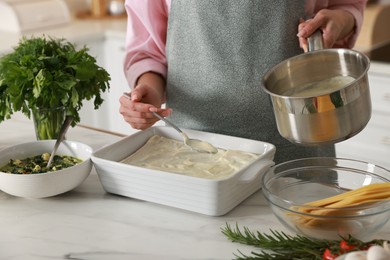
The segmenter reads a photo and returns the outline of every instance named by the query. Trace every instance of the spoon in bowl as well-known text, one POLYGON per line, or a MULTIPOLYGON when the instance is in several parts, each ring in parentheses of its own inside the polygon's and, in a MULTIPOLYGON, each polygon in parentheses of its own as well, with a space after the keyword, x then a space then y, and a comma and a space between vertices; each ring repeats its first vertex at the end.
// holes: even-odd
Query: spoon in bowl
POLYGON ((53 150, 47 163, 46 168, 49 168, 60 144, 63 140, 68 129, 70 125, 73 120, 73 117, 71 116, 66 116, 65 120, 60 130, 60 132, 55 144, 53 150))
MULTIPOLYGON (((185 133, 179 128, 174 124, 167 119, 161 116, 157 113, 155 112, 151 112, 152 114, 172 127, 182 135, 184 140, 183 140, 185 145, 198 152, 209 153, 210 153, 214 154, 218 152, 218 149, 209 143, 207 142, 196 139, 193 139, 189 138, 187 134, 185 133)), ((123 93, 126 97, 130 99, 131 95, 127 93, 123 93)))

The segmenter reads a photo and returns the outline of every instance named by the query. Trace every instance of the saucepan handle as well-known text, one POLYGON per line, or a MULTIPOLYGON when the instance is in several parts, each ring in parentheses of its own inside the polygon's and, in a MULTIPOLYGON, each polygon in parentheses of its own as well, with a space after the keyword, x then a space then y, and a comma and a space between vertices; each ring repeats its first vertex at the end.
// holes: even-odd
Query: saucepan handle
POLYGON ((323 40, 322 33, 320 30, 316 30, 312 35, 308 37, 307 42, 308 40, 308 51, 311 51, 320 50, 324 48, 323 45, 323 40))

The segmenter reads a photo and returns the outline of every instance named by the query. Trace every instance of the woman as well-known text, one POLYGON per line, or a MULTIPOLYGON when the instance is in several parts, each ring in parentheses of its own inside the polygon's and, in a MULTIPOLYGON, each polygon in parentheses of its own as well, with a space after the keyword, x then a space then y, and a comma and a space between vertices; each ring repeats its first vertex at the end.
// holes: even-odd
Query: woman
POLYGON ((167 116, 181 127, 242 137, 272 143, 278 148, 274 159, 276 163, 296 158, 318 156, 335 156, 334 145, 316 148, 296 146, 281 137, 278 133, 272 107, 268 95, 260 90, 261 80, 266 71, 283 60, 301 53, 306 45, 306 38, 318 29, 322 30, 325 47, 352 47, 355 42, 362 23, 363 10, 367 1, 337 0, 297 0, 293 1, 277 0, 183 0, 176 1, 164 0, 126 0, 126 7, 128 18, 128 31, 126 43, 125 73, 132 91, 132 100, 122 97, 120 112, 128 123, 135 129, 145 129, 153 125, 157 120, 150 111, 158 112, 163 116, 167 116), (160 107, 166 101, 166 108, 160 107))

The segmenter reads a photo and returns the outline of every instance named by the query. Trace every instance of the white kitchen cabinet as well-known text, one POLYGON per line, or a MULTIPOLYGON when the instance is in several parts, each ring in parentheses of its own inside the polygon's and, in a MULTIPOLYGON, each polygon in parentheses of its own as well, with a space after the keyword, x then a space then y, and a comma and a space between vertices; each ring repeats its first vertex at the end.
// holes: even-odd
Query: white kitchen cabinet
POLYGON ((336 153, 338 157, 362 160, 368 162, 384 167, 390 170, 390 65, 387 65, 388 67, 387 73, 371 71, 369 73, 369 80, 372 104, 372 116, 367 126, 359 133, 355 136, 345 141, 336 144, 336 153))
POLYGON ((129 124, 125 122, 122 116, 119 112, 120 105, 119 100, 123 93, 124 92, 129 92, 130 89, 128 85, 124 74, 123 67, 123 63, 125 56, 125 40, 124 36, 114 35, 110 35, 110 37, 107 37, 105 43, 104 47, 105 59, 105 69, 109 72, 111 76, 109 96, 108 104, 109 118, 109 125, 108 130, 111 131, 116 132, 127 135, 133 133, 134 131, 129 124))
POLYGON ((111 77, 110 84, 110 90, 103 94, 104 102, 98 110, 95 110, 93 106, 93 101, 85 101, 83 107, 80 112, 81 119, 80 124, 113 132, 126 135, 133 133, 135 130, 130 127, 130 125, 125 122, 119 112, 119 99, 123 92, 130 91, 123 71, 123 62, 125 55, 125 50, 124 46, 125 42, 125 35, 108 33, 104 37, 97 39, 92 39, 86 42, 78 42, 79 45, 85 45, 90 49, 89 53, 97 59, 97 64, 107 70, 111 77))
MULTIPOLYGON (((110 98, 108 93, 103 94, 104 101, 98 110, 94 110, 93 100, 86 101, 88 100, 83 101, 83 106, 80 112, 80 124, 92 127, 106 129, 109 123, 107 119, 109 118, 109 108, 108 103, 110 98)), ((96 58, 98 65, 104 68, 106 67, 105 64, 104 51, 105 39, 104 37, 100 37, 95 39, 95 38, 88 41, 80 42, 76 42, 77 47, 81 48, 85 45, 89 50, 90 55, 96 58)))

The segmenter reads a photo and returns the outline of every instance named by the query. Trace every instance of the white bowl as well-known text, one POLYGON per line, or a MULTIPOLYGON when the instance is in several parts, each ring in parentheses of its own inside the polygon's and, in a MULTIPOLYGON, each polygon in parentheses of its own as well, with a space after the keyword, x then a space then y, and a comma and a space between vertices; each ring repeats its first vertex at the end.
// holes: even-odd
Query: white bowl
POLYGON ((206 141, 219 148, 237 150, 255 153, 262 155, 247 166, 230 176, 220 179, 209 179, 144 168, 122 163, 121 161, 135 152, 146 143, 148 139, 154 135, 158 135, 173 139, 182 140, 182 136, 171 127, 155 126, 121 139, 117 142, 104 147, 92 154, 92 160, 103 187, 109 193, 125 196, 208 215, 217 216, 225 214, 236 206, 253 193, 261 188, 261 177, 274 163, 275 146, 264 142, 229 136, 192 130, 185 130, 189 137, 206 141))
MULTIPOLYGON (((0 172, 0 190, 15 196, 29 198, 42 198, 49 197, 64 193, 73 189, 80 185, 87 177, 91 173, 92 163, 90 158, 93 151, 91 147, 82 143, 66 140, 61 143, 56 154, 74 156, 84 161, 74 166, 57 171, 44 173, 32 174, 15 174, 0 172)), ((32 142, 22 143, 0 150, 0 167, 6 165, 10 159, 24 159, 28 157, 35 156, 47 152, 51 153, 56 140, 42 140, 32 142)))

